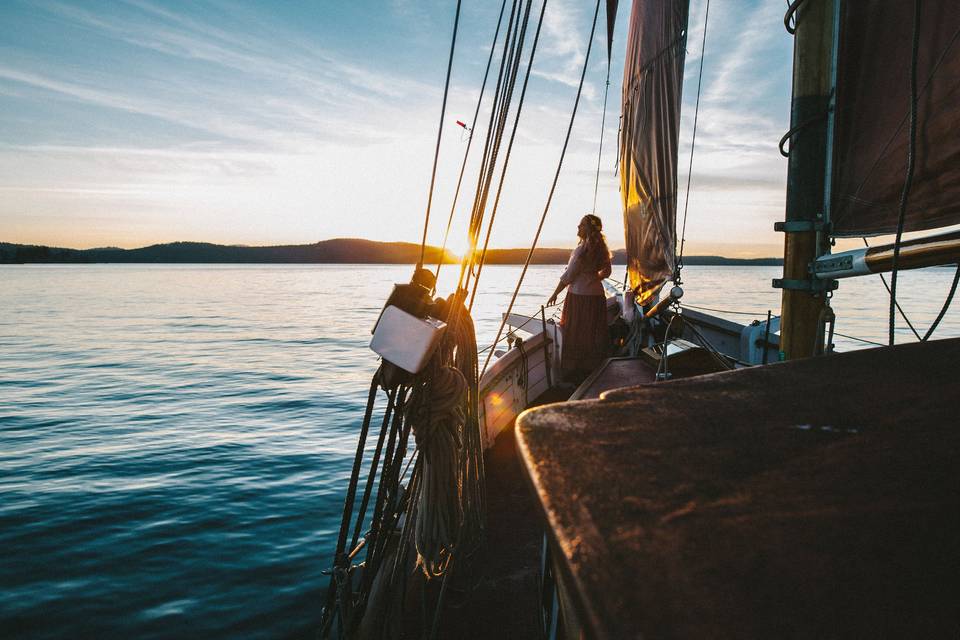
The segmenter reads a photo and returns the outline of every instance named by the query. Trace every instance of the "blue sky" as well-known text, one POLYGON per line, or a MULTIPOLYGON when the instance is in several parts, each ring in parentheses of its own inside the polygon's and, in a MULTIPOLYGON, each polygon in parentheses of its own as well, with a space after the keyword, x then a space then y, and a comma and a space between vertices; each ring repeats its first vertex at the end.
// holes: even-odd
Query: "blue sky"
MULTIPOLYGON (((299 2, 6 0, 0 7, 0 232, 0 241, 79 247, 134 246, 179 240, 245 244, 305 243, 333 237, 420 241, 455 3, 451 1, 299 2)), ((712 0, 688 227, 688 251, 767 256, 780 251, 772 223, 782 217, 786 166, 775 146, 788 124, 792 41, 782 27, 783 0, 712 0)), ((495 246, 527 246, 531 240, 556 165, 588 39, 593 2, 551 0, 492 241, 495 246)), ((440 242, 466 137, 454 121, 470 120, 500 4, 491 0, 464 0, 429 240, 440 242)), ((571 246, 579 217, 591 208, 606 64, 600 27, 571 144, 541 245, 571 246)), ((598 205, 612 246, 622 246, 622 222, 614 167, 624 40, 630 2, 620 2, 598 205)), ((691 2, 680 163, 685 181, 703 23, 704 0, 691 2)), ((459 248, 469 198, 461 199, 454 249, 459 248)))

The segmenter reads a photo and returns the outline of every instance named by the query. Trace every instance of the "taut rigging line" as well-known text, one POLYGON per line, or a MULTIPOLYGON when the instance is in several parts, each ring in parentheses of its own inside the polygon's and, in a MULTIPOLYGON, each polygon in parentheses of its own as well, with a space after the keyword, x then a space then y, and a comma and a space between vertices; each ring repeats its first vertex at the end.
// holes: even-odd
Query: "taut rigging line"
POLYGON ((531 48, 530 55, 518 104, 514 122, 503 163, 500 179, 489 221, 483 247, 478 264, 468 309, 472 309, 487 251, 493 225, 498 209, 507 170, 524 102, 543 22, 547 1, 543 1, 534 39, 531 48))
POLYGON ((439 279, 439 273, 444 260, 448 238, 452 223, 470 150, 472 145, 473 133, 481 106, 496 45, 499 35, 506 4, 506 0, 502 0, 500 11, 494 36, 492 41, 481 88, 474 114, 469 129, 469 135, 461 166, 441 248, 434 279, 439 279))
MULTIPOLYGON (((580 100, 590 57, 601 0, 597 0, 582 72, 574 104, 557 167, 537 229, 507 310, 499 326, 497 334, 494 340, 494 344, 498 343, 507 319, 511 313, 540 236, 556 187, 563 164, 580 100)), ((492 348, 488 353, 480 373, 481 378, 486 370, 493 354, 492 348)))
POLYGON ((458 29, 461 5, 461 0, 457 0, 455 17, 446 77, 436 144, 427 203, 421 247, 417 268, 421 268, 423 265, 426 242, 438 161, 447 101, 458 29))
MULTIPOLYGON (((519 57, 516 53, 516 42, 520 32, 519 0, 514 0, 509 27, 505 39, 498 80, 493 99, 494 107, 491 111, 485 143, 484 153, 480 168, 468 230, 468 250, 462 258, 460 274, 457 288, 468 288, 475 261, 474 255, 476 248, 490 186, 499 151, 509 103, 509 98, 512 94, 516 75, 513 71, 514 59, 519 57)), ((528 0, 526 17, 529 17, 530 0, 528 0)), ((524 18, 523 25, 524 32, 528 22, 524 18)))
MULTIPOLYGON (((690 192, 697 126, 702 83, 702 79, 705 53, 705 46, 709 14, 710 0, 707 0, 705 9, 704 28, 701 50, 694 118, 692 132, 691 149, 689 163, 683 215, 682 229, 679 244, 679 252, 677 256, 674 278, 674 284, 679 285, 683 263, 683 259, 685 240, 685 233, 690 192)), ((677 252, 675 239, 675 254, 677 252)))

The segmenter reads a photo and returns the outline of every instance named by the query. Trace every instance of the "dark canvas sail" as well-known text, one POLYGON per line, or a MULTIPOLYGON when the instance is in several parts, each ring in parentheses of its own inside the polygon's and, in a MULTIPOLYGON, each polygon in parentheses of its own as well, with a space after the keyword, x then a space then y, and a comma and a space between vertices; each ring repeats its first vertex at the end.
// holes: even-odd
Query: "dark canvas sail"
POLYGON ((618 5, 618 0, 606 0, 607 32, 608 66, 612 56, 612 48, 615 24, 616 16, 618 5))
POLYGON ((623 200, 625 235, 630 286, 637 291, 637 302, 643 304, 656 294, 674 271, 675 253, 677 186, 677 156, 681 95, 689 1, 685 0, 635 0, 631 14, 624 72, 620 152, 621 196, 623 200))
MULTIPOLYGON (((841 236, 872 235, 896 232, 900 197, 906 175, 910 104, 910 75, 915 2, 883 0, 859 0, 843 3, 838 59, 833 196, 834 234, 841 236)), ((905 227, 907 231, 930 229, 960 223, 960 131, 957 124, 957 108, 960 103, 960 8, 958 0, 922 1, 917 66, 918 113, 914 178, 908 201, 905 227)))

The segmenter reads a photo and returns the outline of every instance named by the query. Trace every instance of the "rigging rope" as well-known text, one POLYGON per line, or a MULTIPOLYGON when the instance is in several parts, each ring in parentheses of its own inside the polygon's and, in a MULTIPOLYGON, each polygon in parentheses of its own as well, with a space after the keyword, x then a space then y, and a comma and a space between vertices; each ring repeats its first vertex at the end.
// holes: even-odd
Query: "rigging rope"
POLYGON ((487 251, 493 225, 498 210, 503 187, 517 131, 527 89, 543 23, 547 0, 541 4, 541 12, 531 49, 524 80, 519 99, 513 126, 505 155, 499 183, 492 210, 482 251, 479 259, 468 309, 472 309, 487 251))
POLYGON ((906 176, 900 199, 898 224, 891 269, 888 344, 892 346, 895 342, 896 306, 896 298, 898 275, 898 264, 904 227, 908 196, 911 188, 914 174, 916 149, 918 95, 917 94, 917 70, 919 46, 920 14, 920 0, 914 0, 914 18, 910 74, 910 121, 906 176))
MULTIPOLYGON (((506 82, 497 114, 497 125, 493 140, 493 152, 489 158, 489 163, 484 169, 483 189, 477 194, 476 204, 469 232, 469 252, 464 258, 466 282, 462 285, 469 288, 471 276, 476 264, 476 248, 483 222, 494 174, 496 168, 507 120, 520 66, 521 55, 530 15, 532 0, 528 0, 523 19, 523 25, 515 33, 506 67, 506 82)), ((500 177, 500 186, 497 191, 498 195, 503 186, 503 179, 506 172, 506 163, 500 177)), ((472 297, 470 307, 474 306, 472 297)), ((474 283, 474 293, 476 290, 476 283, 474 283)), ((509 157, 505 160, 509 163, 509 157)))
MULTIPOLYGON (((321 636, 329 632, 336 619, 348 634, 356 630, 375 587, 389 594, 398 576, 406 581, 407 551, 416 548, 418 565, 428 577, 440 576, 448 569, 455 553, 478 547, 483 530, 484 514, 482 442, 479 428, 477 352, 473 323, 463 303, 462 292, 448 297, 446 318, 453 331, 447 331, 426 369, 409 382, 389 387, 384 363, 372 380, 347 494, 322 625, 321 636), (382 387, 387 393, 387 404, 358 510, 353 511, 377 393, 382 387), (368 531, 361 537, 378 472, 380 481, 368 531), (415 460, 405 494, 400 483, 405 458, 408 466, 415 460), (407 459, 408 436, 412 432, 417 444, 413 454, 407 459), (393 563, 382 581, 375 580, 386 562, 393 563), (354 565, 354 558, 366 548, 366 559, 354 565), (346 544, 351 523, 354 534, 349 548, 346 544), (403 514, 407 514, 398 537, 396 530, 403 514), (352 577, 355 572, 361 572, 359 582, 352 577)), ((363 624, 382 624, 389 616, 376 620, 379 609, 363 624)), ((384 606, 382 595, 378 607, 384 606)))
MULTIPOLYGON (((523 44, 528 24, 532 0, 528 0, 524 15, 522 28, 518 30, 519 39, 515 41, 516 53, 511 47, 511 57, 508 72, 509 79, 504 94, 504 101, 499 116, 495 145, 495 151, 490 161, 483 190, 476 213, 475 222, 470 239, 471 248, 467 262, 467 285, 469 288, 469 276, 474 275, 473 291, 468 308, 472 309, 473 301, 477 288, 477 282, 483 260, 477 261, 476 248, 486 209, 486 205, 500 148, 519 69, 523 44), (474 274, 474 266, 479 270, 474 274)), ((488 227, 487 239, 488 241, 503 185, 510 154, 521 110, 518 110, 501 174, 494 207, 488 227)), ((485 260, 486 247, 485 243, 483 255, 485 260)))
POLYGON ((470 219, 468 225, 468 250, 461 260, 461 266, 457 289, 463 288, 469 282, 468 268, 472 263, 472 257, 476 247, 476 237, 479 233, 478 210, 481 204, 486 182, 491 171, 491 155, 496 145, 495 140, 502 132, 496 125, 500 122, 499 111, 502 106, 502 99, 501 92, 505 78, 509 75, 507 65, 509 53, 507 43, 513 39, 515 23, 519 1, 514 0, 505 38, 496 87, 493 96, 493 104, 487 129, 483 156, 481 161, 470 219), (463 281, 467 274, 467 283, 463 281))
POLYGON ((849 339, 876 346, 886 346, 885 344, 858 337, 840 333, 838 332, 834 332, 835 335, 843 337, 849 339))
POLYGON ((592 212, 596 215, 596 206, 598 191, 601 164, 606 112, 610 82, 610 76, 611 66, 609 56, 608 59, 607 71, 604 96, 601 125, 600 138, 598 152, 598 156, 592 212))
MULTIPOLYGON (((895 301, 895 305, 901 316, 908 326, 918 341, 921 340, 921 336, 914 326, 912 322, 900 305, 898 301, 895 301)), ((892 296, 892 291, 886 279, 882 273, 876 274, 878 275, 889 296, 892 296)), ((869 248, 869 244, 866 237, 863 237, 862 240, 867 248, 869 248)))
POLYGON ((796 31, 797 19, 797 12, 799 8, 804 2, 806 0, 794 0, 791 2, 787 0, 787 10, 785 14, 783 22, 786 30, 790 35, 794 35, 796 31))
POLYGON ((463 514, 456 490, 457 473, 462 446, 461 433, 466 418, 462 405, 466 395, 467 383, 462 373, 453 366, 445 365, 436 370, 413 389, 406 417, 411 424, 423 464, 424 489, 420 497, 415 534, 418 562, 428 577, 440 576, 447 567, 463 514))
MULTIPOLYGON (((702 77, 705 54, 705 48, 710 4, 710 0, 707 0, 705 9, 704 26, 701 53, 694 118, 692 133, 690 158, 688 168, 688 176, 685 195, 682 229, 674 277, 674 284, 682 284, 680 279, 683 266, 683 256, 685 244, 685 234, 693 165, 700 99, 702 83, 702 77)), ((676 239, 674 249, 677 254, 676 239)))
POLYGON ((450 231, 468 158, 472 144, 474 130, 482 103, 494 53, 502 22, 502 18, 505 11, 506 0, 502 0, 500 11, 494 36, 492 41, 479 96, 471 124, 469 135, 460 170, 451 207, 435 274, 435 280, 439 279, 439 273, 443 263, 450 231))
POLYGON ((719 350, 712 345, 693 323, 685 323, 691 329, 698 341, 720 366, 728 370, 733 369, 734 367, 719 350))
POLYGON ((958 264, 950 290, 943 305, 938 315, 922 339, 922 341, 927 341, 932 335, 942 320, 951 304, 960 281, 960 264, 958 264))
POLYGON ((767 312, 756 312, 736 311, 719 309, 700 306, 696 306, 691 304, 685 303, 684 308, 699 310, 736 315, 762 316, 767 312))
MULTIPOLYGON (((464 304, 466 291, 459 288, 444 303, 438 302, 435 312, 447 321, 447 329, 425 370, 411 378, 395 377, 393 365, 385 362, 372 379, 346 498, 321 626, 321 636, 327 636, 339 620, 338 633, 351 635, 363 625, 369 630, 378 627, 381 632, 395 605, 399 578, 405 591, 409 549, 416 548, 417 564, 429 578, 447 573, 455 554, 478 548, 484 527, 483 451, 479 425, 478 356, 473 322, 464 304), (387 393, 387 404, 358 509, 354 509, 377 393, 382 387, 387 393), (377 491, 369 529, 362 535, 375 484, 377 491), (413 467, 405 492, 400 482, 413 461, 413 467), (409 458, 407 449, 411 431, 417 444, 409 458), (354 560, 365 549, 365 561, 355 564, 354 560), (353 535, 348 549, 347 542, 352 523, 353 535), (375 605, 373 612, 366 612, 368 603, 375 605)), ((514 1, 494 103, 498 124, 497 136, 488 135, 485 153, 492 154, 492 170, 511 95, 500 95, 500 82, 509 76, 514 56, 519 60, 523 36, 517 29, 511 39, 519 0, 514 1)), ((422 269, 461 7, 458 0, 455 17, 418 267, 422 269)), ((495 35, 484 79, 485 87, 496 41, 495 35)), ((496 26, 499 33, 505 6, 505 0, 496 26)), ((483 93, 482 89, 474 119, 475 124, 483 93)))
MULTIPOLYGON (((590 57, 601 0, 597 0, 595 11, 582 72, 572 112, 558 164, 539 223, 510 302, 498 329, 494 343, 498 342, 503 331, 507 318, 512 310, 539 239, 557 184, 569 142, 581 95, 590 57)), ((486 371, 491 359, 493 350, 489 351, 485 361, 480 376, 486 371)))
MULTIPOLYGON (((416 267, 420 269, 423 265, 430 214, 441 142, 451 74, 458 29, 461 5, 461 0, 457 0, 457 4, 449 56, 441 111, 429 191, 422 238, 420 256, 416 267)), ((442 262, 442 256, 438 259, 442 262)))

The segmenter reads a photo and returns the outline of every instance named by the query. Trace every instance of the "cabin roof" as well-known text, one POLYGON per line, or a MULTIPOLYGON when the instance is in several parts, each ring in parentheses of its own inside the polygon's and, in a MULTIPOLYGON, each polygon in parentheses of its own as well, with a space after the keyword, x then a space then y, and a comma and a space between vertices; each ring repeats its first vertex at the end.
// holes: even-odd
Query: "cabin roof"
POLYGON ((960 359, 960 338, 827 356, 606 392, 601 399, 551 405, 524 413, 518 421, 518 440, 524 466, 549 525, 548 532, 580 617, 593 637, 705 637, 922 636, 955 634, 960 624, 960 496, 957 363, 960 359))

